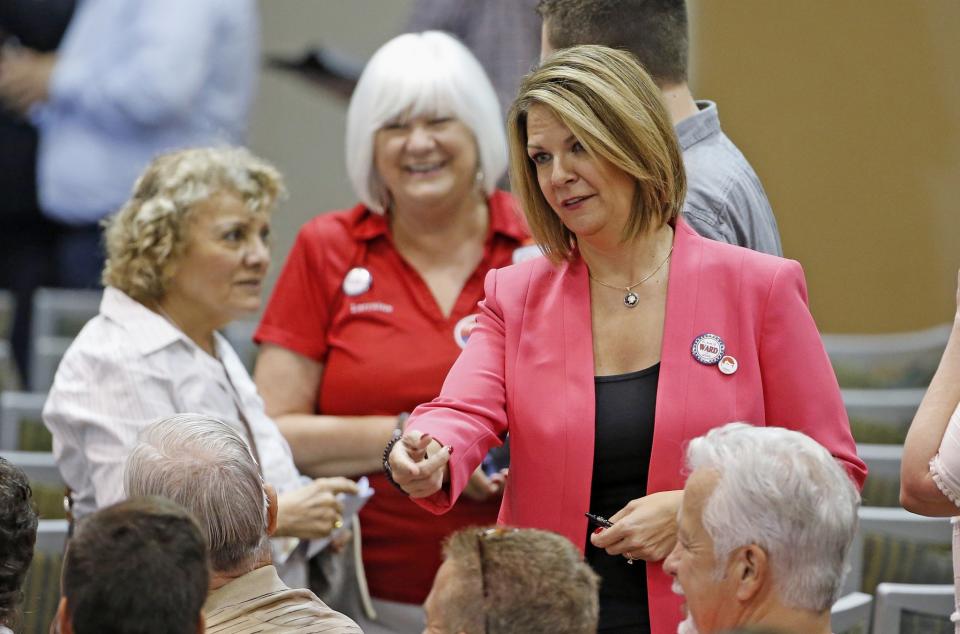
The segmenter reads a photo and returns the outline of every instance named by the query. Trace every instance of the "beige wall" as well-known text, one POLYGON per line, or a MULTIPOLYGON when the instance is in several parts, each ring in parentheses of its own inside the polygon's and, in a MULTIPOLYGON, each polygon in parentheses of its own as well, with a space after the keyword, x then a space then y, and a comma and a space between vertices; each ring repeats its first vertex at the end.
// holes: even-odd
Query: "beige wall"
POLYGON ((822 331, 830 332, 881 332, 921 328, 951 319, 960 253, 960 120, 956 106, 960 101, 960 2, 953 0, 870 2, 863 0, 701 0, 691 6, 696 27, 695 80, 697 96, 718 101, 724 128, 750 159, 764 183, 778 219, 786 255, 800 260, 806 270, 813 310, 822 331))

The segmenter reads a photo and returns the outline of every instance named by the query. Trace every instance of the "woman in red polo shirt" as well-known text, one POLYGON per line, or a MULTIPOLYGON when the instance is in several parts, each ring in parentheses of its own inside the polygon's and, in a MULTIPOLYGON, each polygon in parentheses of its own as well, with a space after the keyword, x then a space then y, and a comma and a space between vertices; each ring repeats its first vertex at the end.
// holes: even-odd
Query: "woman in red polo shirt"
POLYGON ((381 473, 382 452, 403 413, 433 399, 475 324, 486 272, 537 252, 509 194, 494 189, 506 168, 507 154, 503 120, 493 88, 476 59, 455 39, 437 31, 402 35, 388 42, 371 58, 353 94, 348 113, 346 157, 349 175, 361 203, 352 209, 319 215, 301 228, 255 337, 262 344, 254 376, 267 408, 289 442, 299 469, 311 475, 369 476, 377 492, 361 513, 364 562, 373 602, 398 631, 421 631, 423 603, 441 560, 441 539, 465 525, 486 525, 497 520, 500 481, 475 472, 466 502, 446 515, 435 517, 389 485, 381 473), (397 611, 410 616, 409 627, 402 626, 397 611))

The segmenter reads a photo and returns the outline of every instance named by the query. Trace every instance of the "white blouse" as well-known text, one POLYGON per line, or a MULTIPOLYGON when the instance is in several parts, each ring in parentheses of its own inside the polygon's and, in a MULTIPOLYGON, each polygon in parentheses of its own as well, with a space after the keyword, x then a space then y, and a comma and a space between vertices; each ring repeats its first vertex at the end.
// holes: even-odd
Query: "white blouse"
MULTIPOLYGON (((228 342, 217 333, 214 337, 218 359, 211 356, 171 323, 117 289, 108 287, 104 292, 99 315, 86 324, 62 359, 43 411, 44 422, 53 434, 53 452, 63 479, 72 491, 74 517, 78 518, 125 498, 123 487, 125 461, 143 429, 158 417, 189 412, 211 415, 234 427, 249 442, 249 436, 237 410, 240 406, 253 434, 265 481, 282 493, 301 486, 310 480, 300 475, 293 461, 291 450, 272 419, 266 415, 263 402, 245 368, 228 342)), ((304 586, 303 582, 295 574, 292 586, 304 586)), ((292 544, 284 543, 282 549, 288 553, 292 544)))

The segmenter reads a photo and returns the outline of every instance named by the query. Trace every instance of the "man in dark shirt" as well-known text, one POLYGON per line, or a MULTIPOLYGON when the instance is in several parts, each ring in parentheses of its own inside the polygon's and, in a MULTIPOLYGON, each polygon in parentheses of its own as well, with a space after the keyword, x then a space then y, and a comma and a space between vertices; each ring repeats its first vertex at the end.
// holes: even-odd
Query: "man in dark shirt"
MULTIPOLYGON (((0 103, 0 288, 13 292, 16 306, 11 337, 16 360, 21 371, 27 373, 30 313, 33 290, 41 286, 53 286, 57 282, 54 253, 61 226, 43 217, 37 201, 36 170, 37 132, 25 117, 0 103)), ((18 55, 18 49, 24 47, 42 52, 50 52, 58 46, 72 15, 76 0, 4 0, 0 5, 0 56, 18 55)), ((0 332, 0 339, 9 334, 0 332)))

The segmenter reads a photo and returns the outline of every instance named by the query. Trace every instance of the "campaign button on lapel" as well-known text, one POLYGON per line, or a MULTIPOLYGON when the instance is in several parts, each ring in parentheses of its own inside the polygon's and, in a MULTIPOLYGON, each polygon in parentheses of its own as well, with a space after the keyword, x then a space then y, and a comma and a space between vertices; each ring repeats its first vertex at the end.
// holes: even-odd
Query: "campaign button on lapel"
POLYGON ((732 375, 738 370, 738 362, 732 355, 726 355, 722 357, 718 363, 718 368, 720 372, 726 375, 732 375))
POLYGON ((724 355, 725 345, 720 337, 711 333, 706 333, 699 336, 694 340, 691 351, 694 358, 699 362, 705 365, 716 365, 724 355))
POLYGON ((343 292, 348 296, 357 296, 369 290, 372 284, 372 274, 365 267, 354 267, 348 271, 343 281, 342 286, 343 292))

